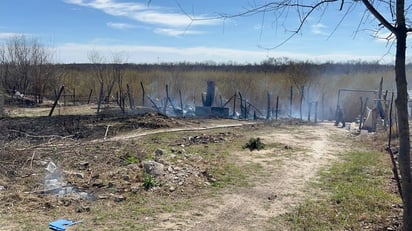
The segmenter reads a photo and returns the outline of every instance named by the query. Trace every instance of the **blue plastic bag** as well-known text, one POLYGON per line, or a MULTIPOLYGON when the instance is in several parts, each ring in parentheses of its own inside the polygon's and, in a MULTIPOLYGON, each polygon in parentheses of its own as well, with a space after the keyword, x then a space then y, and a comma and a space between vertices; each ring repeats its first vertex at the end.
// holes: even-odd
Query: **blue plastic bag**
POLYGON ((60 231, 65 231, 67 227, 74 225, 81 222, 81 221, 74 222, 74 221, 63 219, 59 219, 55 221, 49 223, 49 227, 51 230, 60 231))

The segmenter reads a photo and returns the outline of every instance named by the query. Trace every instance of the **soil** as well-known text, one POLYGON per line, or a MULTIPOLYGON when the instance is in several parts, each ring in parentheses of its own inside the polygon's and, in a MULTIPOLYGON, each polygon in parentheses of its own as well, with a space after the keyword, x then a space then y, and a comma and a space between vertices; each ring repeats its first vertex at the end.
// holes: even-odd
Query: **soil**
POLYGON ((256 132, 264 143, 279 143, 286 150, 296 150, 293 155, 274 153, 278 149, 267 149, 251 153, 247 151, 236 153, 240 164, 257 163, 268 173, 265 180, 258 176, 252 176, 250 180, 258 183, 254 186, 241 188, 234 191, 229 190, 220 196, 198 201, 191 210, 179 215, 174 214, 162 214, 162 219, 166 222, 162 222, 158 230, 173 229, 179 224, 179 230, 282 230, 286 227, 276 227, 272 224, 266 223, 269 219, 285 213, 298 204, 304 199, 306 185, 322 167, 326 166, 338 157, 340 152, 345 150, 348 144, 337 142, 337 137, 345 138, 345 130, 336 128, 331 124, 323 123, 315 126, 311 125, 300 125, 297 131, 292 132, 285 127, 273 133, 262 131, 256 132))
MULTIPOLYGON (((186 197, 190 198, 190 208, 157 213, 145 218, 139 218, 140 222, 146 222, 151 230, 282 230, 286 228, 267 222, 271 219, 287 212, 302 201, 307 191, 307 183, 316 179, 316 173, 339 158, 340 153, 346 151, 351 144, 351 139, 346 138, 350 135, 346 130, 334 127, 331 123, 308 124, 293 120, 265 124, 261 121, 249 121, 202 119, 176 119, 153 113, 141 115, 127 116, 105 115, 93 116, 89 115, 21 118, 4 118, 0 119, 0 195, 0 230, 25 230, 21 226, 26 220, 16 218, 21 214, 31 216, 38 215, 37 219, 44 224, 51 220, 49 212, 58 212, 72 216, 87 216, 94 204, 103 201, 112 206, 119 206, 125 200, 137 194, 144 194, 149 196, 168 195, 170 199, 186 197), (213 163, 193 153, 186 153, 185 148, 213 143, 229 143, 240 137, 260 137, 263 142, 276 145, 257 151, 245 150, 229 154, 237 166, 256 165, 261 173, 248 176, 248 182, 254 182, 246 187, 225 188, 216 195, 210 195, 210 185, 217 180, 209 172, 213 163), (182 132, 193 131, 195 135, 168 142, 171 154, 166 158, 162 155, 166 150, 144 147, 139 138, 159 133, 182 132), (63 196, 56 196, 55 191, 45 188, 45 168, 50 167, 51 162, 56 164, 65 182, 63 196), (145 191, 141 186, 144 181, 144 170, 147 163, 159 166, 158 173, 151 169, 162 185, 150 191, 145 191), (200 132, 218 128, 225 130, 213 133, 204 134, 200 132), (151 153, 155 150, 152 162, 144 162, 151 153)), ((153 139, 150 144, 154 146, 160 141, 153 139)), ((34 227, 39 223, 30 221, 34 227)), ((63 193, 60 188, 57 193, 63 193)))

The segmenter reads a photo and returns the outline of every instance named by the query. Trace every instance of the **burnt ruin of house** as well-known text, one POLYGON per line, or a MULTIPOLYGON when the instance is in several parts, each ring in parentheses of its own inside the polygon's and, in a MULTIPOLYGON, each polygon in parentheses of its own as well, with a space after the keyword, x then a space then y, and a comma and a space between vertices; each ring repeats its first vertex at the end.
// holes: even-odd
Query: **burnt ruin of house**
POLYGON ((229 116, 229 108, 225 107, 214 106, 215 92, 215 82, 213 81, 207 81, 207 88, 206 95, 202 94, 202 106, 196 106, 195 109, 195 115, 201 117, 211 117, 228 118, 229 116))

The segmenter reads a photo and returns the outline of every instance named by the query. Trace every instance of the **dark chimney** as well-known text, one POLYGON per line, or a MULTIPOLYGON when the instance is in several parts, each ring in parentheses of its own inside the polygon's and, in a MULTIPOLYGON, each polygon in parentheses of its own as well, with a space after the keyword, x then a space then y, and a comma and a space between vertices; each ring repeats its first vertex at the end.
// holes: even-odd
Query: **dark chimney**
POLYGON ((215 93, 215 82, 213 81, 207 81, 207 89, 206 98, 204 102, 204 106, 207 107, 211 107, 213 105, 215 93))

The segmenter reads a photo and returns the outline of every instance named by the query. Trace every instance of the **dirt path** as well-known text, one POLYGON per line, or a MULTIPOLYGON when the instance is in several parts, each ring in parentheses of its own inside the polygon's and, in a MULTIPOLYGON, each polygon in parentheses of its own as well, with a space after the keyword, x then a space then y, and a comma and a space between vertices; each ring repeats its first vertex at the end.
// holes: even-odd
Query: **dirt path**
POLYGON ((314 178, 319 170, 336 159, 342 149, 336 141, 347 134, 344 130, 335 127, 331 124, 321 124, 317 126, 301 126, 290 129, 271 129, 274 131, 259 134, 265 143, 276 143, 282 145, 284 150, 277 148, 251 153, 247 151, 236 153, 239 165, 254 163, 261 166, 260 174, 249 176, 251 182, 255 182, 253 187, 236 188, 236 191, 231 190, 211 198, 202 198, 194 203, 192 209, 188 211, 170 214, 159 214, 159 230, 281 230, 286 229, 269 223, 270 219, 285 213, 304 199, 305 187, 309 180, 314 178))

